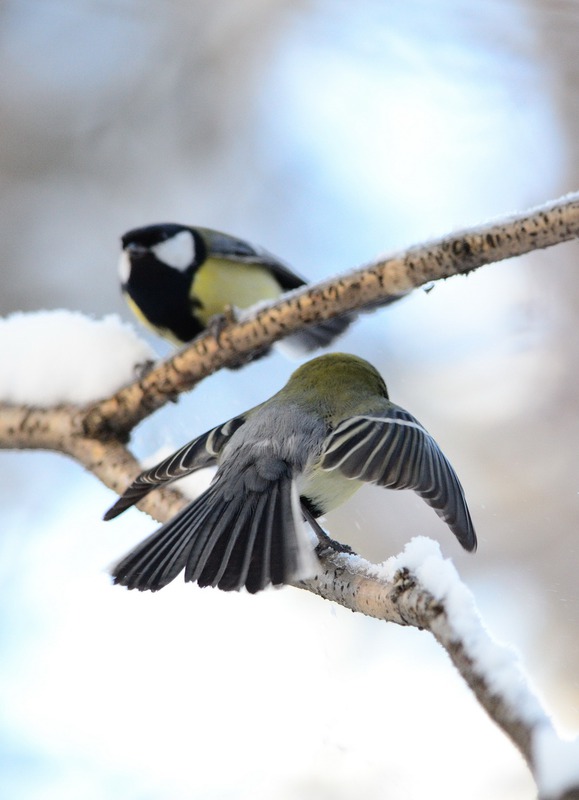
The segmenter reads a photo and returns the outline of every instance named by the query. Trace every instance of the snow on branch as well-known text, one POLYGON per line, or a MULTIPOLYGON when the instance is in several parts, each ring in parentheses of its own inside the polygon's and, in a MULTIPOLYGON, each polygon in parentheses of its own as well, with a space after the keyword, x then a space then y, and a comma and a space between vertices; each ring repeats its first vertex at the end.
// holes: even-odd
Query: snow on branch
POLYGON ((562 740, 557 734, 551 720, 533 691, 516 651, 495 641, 483 624, 471 593, 461 580, 452 562, 442 557, 438 543, 423 536, 409 542, 402 554, 391 558, 381 565, 374 565, 357 556, 342 554, 327 555, 323 561, 323 570, 315 578, 297 584, 322 597, 369 616, 403 625, 408 625, 429 631, 446 650, 455 666, 489 715, 511 739, 523 755, 536 782, 541 800, 571 800, 579 797, 579 739, 572 742, 562 740))
MULTIPOLYGON (((567 241, 579 235, 579 194, 574 194, 522 214, 457 233, 378 261, 337 278, 309 286, 250 313, 238 322, 227 321, 218 335, 209 332, 142 376, 142 366, 150 356, 131 332, 113 318, 94 322, 71 312, 43 312, 36 315, 15 315, 0 324, 0 449, 49 449, 70 455, 112 489, 121 493, 140 471, 140 466, 125 444, 133 427, 154 411, 219 368, 248 359, 252 353, 303 326, 395 298, 423 284, 469 272, 482 265, 567 241)), ((429 630, 443 647, 483 707, 522 752, 539 787, 540 800, 579 800, 579 742, 562 742, 533 691, 514 652, 494 642, 482 624, 469 592, 432 541, 415 539, 401 555, 378 567, 350 554, 322 554, 320 574, 299 586, 358 612, 384 620, 429 630)), ((154 491, 138 505, 161 523, 172 517, 188 500, 176 490, 154 491)))

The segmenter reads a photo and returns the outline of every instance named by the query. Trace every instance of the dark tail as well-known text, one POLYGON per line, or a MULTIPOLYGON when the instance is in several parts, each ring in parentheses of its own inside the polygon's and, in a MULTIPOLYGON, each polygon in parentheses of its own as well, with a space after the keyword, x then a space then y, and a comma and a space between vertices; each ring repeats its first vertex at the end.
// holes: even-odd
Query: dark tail
POLYGON ((292 353, 299 356, 307 354, 319 348, 325 347, 329 345, 337 338, 344 333, 356 317, 354 314, 346 314, 306 328, 281 340, 277 345, 287 346, 292 353))
POLYGON ((290 477, 284 477, 270 484, 267 491, 238 493, 226 499, 218 480, 203 494, 132 551, 112 569, 114 582, 134 589, 156 591, 168 584, 185 568, 185 581, 195 581, 200 586, 214 586, 227 591, 245 588, 253 594, 270 584, 279 585, 313 574, 316 567, 315 556, 303 524, 296 491, 290 477))
POLYGON ((371 312, 381 307, 386 306, 403 298, 409 293, 405 291, 393 295, 384 300, 369 303, 361 308, 356 312, 347 313, 306 328, 281 340, 278 345, 287 345, 291 353, 299 356, 307 354, 319 348, 325 347, 333 343, 335 339, 342 335, 357 318, 359 313, 371 312))

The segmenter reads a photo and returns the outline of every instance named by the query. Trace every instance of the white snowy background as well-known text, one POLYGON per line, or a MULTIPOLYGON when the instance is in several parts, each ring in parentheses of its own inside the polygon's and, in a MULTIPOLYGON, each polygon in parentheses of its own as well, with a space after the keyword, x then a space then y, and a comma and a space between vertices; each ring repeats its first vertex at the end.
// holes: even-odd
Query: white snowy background
MULTIPOLYGON (((119 235, 126 229, 149 222, 178 221, 217 227, 262 244, 314 280, 387 252, 579 188, 576 80, 579 7, 575 0, 560 3, 409 0, 405 3, 277 0, 163 2, 159 0, 8 0, 0 10, 1 202, 2 268, 1 314, 68 307, 101 318, 115 311, 128 321, 115 277, 119 235)), ((346 800, 360 797, 529 798, 534 788, 520 756, 477 705, 430 636, 359 617, 294 589, 233 596, 176 582, 154 596, 112 588, 106 567, 154 528, 152 520, 134 510, 108 525, 99 520, 115 497, 75 464, 55 454, 0 453, 0 796, 9 800, 62 798, 346 800)), ((473 591, 492 632, 516 646, 548 706, 570 732, 579 729, 578 429, 576 245, 572 244, 455 279, 360 321, 340 342, 340 348, 367 357, 384 373, 392 397, 426 424, 450 458, 465 486, 480 540, 477 556, 465 555, 429 508, 414 496, 368 488, 328 518, 328 528, 367 558, 382 562, 417 534, 435 535, 473 591)), ((296 365, 276 354, 237 373, 221 373, 138 427, 132 444, 142 458, 181 443, 276 391, 296 365)), ((78 352, 84 335, 60 342, 45 324, 37 335, 37 357, 69 365, 79 384, 95 374, 94 352, 78 352)), ((36 396, 51 397, 50 377, 14 362, 15 334, 0 324, 0 381, 23 376, 36 396)), ((169 348, 149 337, 150 346, 163 355, 169 348)))

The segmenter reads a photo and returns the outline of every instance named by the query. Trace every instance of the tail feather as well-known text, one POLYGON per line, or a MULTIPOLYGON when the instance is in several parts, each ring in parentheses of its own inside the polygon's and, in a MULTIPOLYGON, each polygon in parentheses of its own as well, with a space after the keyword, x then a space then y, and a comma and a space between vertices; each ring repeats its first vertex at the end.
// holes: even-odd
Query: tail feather
POLYGON ((307 327, 287 337, 276 343, 281 350, 286 349, 293 355, 303 356, 312 352, 319 348, 328 346, 337 338, 344 333, 356 318, 355 314, 344 314, 344 315, 307 327))
POLYGON ((247 499, 240 509, 233 526, 228 530, 222 530, 206 560, 203 564, 197 566, 196 580, 200 586, 216 586, 224 590, 237 590, 246 584, 254 548, 256 541, 267 535, 267 531, 260 528, 258 510, 259 504, 267 502, 269 498, 255 495, 247 499))
POLYGON ((218 480, 202 495, 132 551, 113 568, 114 581, 133 589, 156 591, 169 583, 185 568, 185 581, 195 581, 201 586, 217 586, 225 591, 237 590, 245 586, 249 592, 257 592, 270 584, 279 585, 313 573, 315 562, 299 510, 293 496, 296 492, 289 475, 285 475, 260 492, 248 491, 237 493, 226 499, 218 480))
POLYGON ((121 584, 130 589, 157 591, 172 581, 185 566, 193 538, 207 516, 207 510, 200 514, 199 504, 197 500, 180 512, 171 520, 137 546, 113 567, 112 573, 115 584, 121 584))
MULTIPOLYGON (((255 593, 261 590, 270 580, 270 566, 273 562, 271 558, 271 540, 275 530, 275 525, 279 524, 276 518, 276 511, 279 501, 277 496, 279 490, 277 484, 273 489, 276 495, 272 503, 263 503, 263 520, 262 525, 263 535, 257 538, 253 547, 247 573, 246 584, 247 590, 251 593, 255 593)), ((279 576, 277 572, 272 577, 271 582, 275 585, 279 585, 279 576)))
POLYGON ((186 580, 196 580, 200 586, 216 586, 223 590, 238 590, 244 585, 251 594, 259 591, 269 584, 280 585, 299 574, 299 563, 297 558, 287 556, 288 544, 297 538, 291 505, 291 481, 276 481, 267 492, 249 494, 240 510, 236 504, 228 518, 224 514, 213 531, 209 545, 201 555, 192 550, 188 564, 193 567, 186 576, 186 580), (287 521, 291 521, 291 534, 287 521))
POLYGON ((250 501, 249 497, 243 504, 232 502, 222 505, 216 515, 216 521, 211 527, 210 535, 206 537, 198 537, 191 549, 188 556, 185 574, 185 581, 197 581, 200 586, 214 586, 218 584, 229 562, 232 550, 238 540, 242 537, 247 524, 247 509, 250 501))
POLYGON ((355 312, 349 312, 339 316, 305 328, 276 343, 279 349, 287 349, 290 355, 304 356, 320 348, 326 347, 333 343, 335 339, 342 335, 357 318, 360 313, 371 312, 395 302, 407 295, 409 291, 402 291, 383 300, 368 303, 355 312))
MULTIPOLYGON (((277 498, 273 498, 273 502, 269 502, 267 495, 260 495, 255 512, 254 534, 260 531, 260 535, 254 535, 249 542, 249 546, 245 554, 242 570, 246 587, 251 594, 264 588, 268 582, 269 569, 267 565, 271 562, 263 556, 271 552, 270 543, 272 532, 272 521, 277 503, 277 498)), ((277 494, 279 490, 276 484, 272 489, 277 494)))
POLYGON ((248 576, 248 591, 254 593, 260 590, 264 584, 271 583, 276 586, 285 582, 286 567, 295 575, 298 571, 298 563, 296 559, 287 561, 284 542, 288 537, 283 537, 283 520, 286 516, 291 517, 292 513, 287 501, 291 495, 291 486, 287 484, 283 487, 276 487, 276 502, 272 504, 266 509, 268 513, 265 525, 268 534, 258 541, 256 545, 253 562, 253 567, 248 576))
MULTIPOLYGON (((274 568, 271 577, 272 584, 277 585, 283 583, 283 577, 289 565, 296 572, 299 561, 299 543, 297 537, 290 539, 283 536, 282 519, 287 516, 292 518, 294 513, 292 503, 291 484, 287 484, 278 504, 274 507, 274 518, 271 525, 270 560, 274 568)), ((299 514, 300 524, 302 519, 300 510, 299 514)))

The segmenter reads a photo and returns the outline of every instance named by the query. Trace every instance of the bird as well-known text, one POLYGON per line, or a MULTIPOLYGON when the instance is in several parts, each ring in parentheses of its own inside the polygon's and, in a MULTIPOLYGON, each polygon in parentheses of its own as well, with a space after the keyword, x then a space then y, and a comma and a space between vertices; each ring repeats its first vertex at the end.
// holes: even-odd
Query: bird
POLYGON ((383 377, 370 363, 355 355, 333 352, 307 361, 294 371, 285 386, 268 400, 202 434, 151 469, 143 471, 104 516, 108 521, 139 501, 152 490, 205 467, 218 466, 212 482, 205 491, 119 561, 112 569, 113 582, 132 589, 158 591, 184 571, 184 580, 229 591, 244 588, 250 593, 312 577, 319 568, 314 535, 305 527, 308 522, 323 548, 349 549, 332 541, 316 520, 342 503, 366 482, 393 489, 413 489, 437 512, 467 551, 475 551, 477 540, 464 492, 455 471, 431 435, 410 413, 390 401, 383 377))
MULTIPOLYGON (((129 306, 139 321, 178 347, 190 341, 205 330, 212 321, 234 309, 245 309, 257 303, 276 299, 286 292, 304 286, 307 282, 266 250, 236 237, 204 227, 192 227, 175 223, 160 223, 130 230, 121 237, 122 250, 119 263, 121 289, 129 306)), ((330 344, 349 327, 355 315, 345 314, 338 317, 309 326, 287 337, 283 343, 289 355, 302 356, 330 344)), ((253 358, 264 356, 271 348, 267 347, 255 354, 253 358)))

